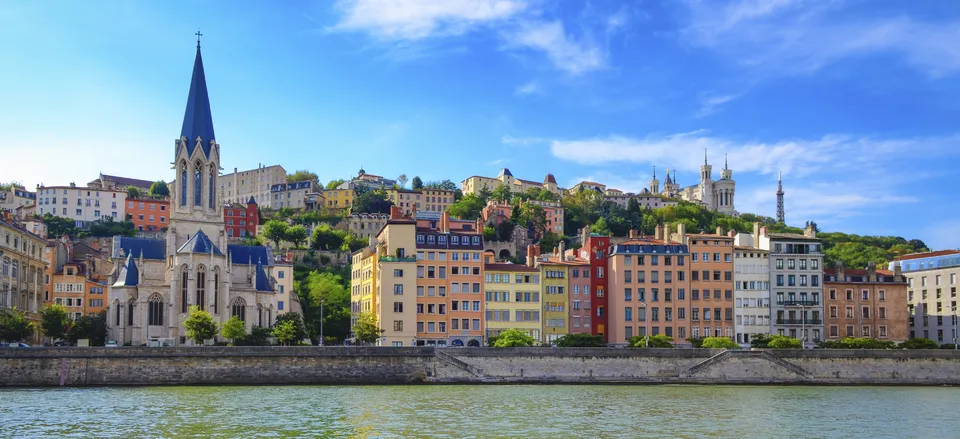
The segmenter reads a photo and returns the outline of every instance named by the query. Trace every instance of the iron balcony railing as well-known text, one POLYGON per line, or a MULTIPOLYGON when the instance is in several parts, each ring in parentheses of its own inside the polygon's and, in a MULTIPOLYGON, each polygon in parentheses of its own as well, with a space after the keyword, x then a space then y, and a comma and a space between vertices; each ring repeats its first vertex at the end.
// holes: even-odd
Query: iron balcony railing
POLYGON ((779 319, 775 319, 777 324, 797 325, 812 325, 821 324, 823 320, 817 319, 779 319))
POLYGON ((783 305, 788 307, 811 306, 819 306, 821 302, 810 300, 788 300, 783 302, 783 305))

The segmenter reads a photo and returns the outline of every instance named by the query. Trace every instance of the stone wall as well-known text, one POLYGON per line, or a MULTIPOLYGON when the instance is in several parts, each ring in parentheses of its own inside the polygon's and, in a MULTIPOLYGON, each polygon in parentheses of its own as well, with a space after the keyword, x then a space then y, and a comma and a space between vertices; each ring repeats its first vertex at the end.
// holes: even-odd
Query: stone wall
POLYGON ((739 351, 680 349, 549 348, 487 349, 469 349, 416 347, 388 348, 336 347, 220 347, 128 348, 54 348, 0 349, 0 386, 62 386, 226 384, 386 384, 421 383, 625 383, 814 384, 947 385, 960 385, 960 353, 948 350, 934 351, 797 350, 739 351))

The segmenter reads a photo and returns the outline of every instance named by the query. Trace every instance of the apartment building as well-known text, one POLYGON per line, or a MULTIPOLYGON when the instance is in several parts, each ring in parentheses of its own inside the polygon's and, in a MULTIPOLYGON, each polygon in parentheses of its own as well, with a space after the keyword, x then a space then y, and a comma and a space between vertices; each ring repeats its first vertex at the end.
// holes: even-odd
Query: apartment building
POLYGON ((72 319, 75 319, 85 314, 85 305, 87 282, 87 276, 85 264, 74 262, 67 262, 58 272, 54 274, 51 281, 52 285, 52 296, 51 300, 55 304, 64 306, 72 319))
POLYGON ((138 197, 125 199, 126 209, 125 219, 133 223, 136 230, 141 231, 160 231, 168 228, 168 224, 170 209, 170 204, 169 199, 158 199, 146 197, 138 197))
MULTIPOLYGON (((868 264, 868 269, 847 269, 840 264, 834 269, 826 269, 824 274, 825 308, 824 326, 826 340, 838 340, 845 337, 862 337, 901 342, 908 340, 909 332, 907 298, 907 283, 901 272, 899 262, 894 262, 894 270, 877 270, 873 263, 868 264)), ((946 339, 951 343, 952 333, 938 330, 933 339, 941 343, 946 339)))
POLYGON ((392 202, 393 204, 401 209, 401 213, 405 216, 413 216, 418 210, 422 210, 422 204, 423 200, 421 191, 417 190, 390 188, 386 190, 386 199, 392 202))
POLYGON ((277 305, 277 315, 281 315, 290 312, 301 312, 300 307, 293 288, 294 277, 293 264, 286 262, 277 261, 274 266, 273 274, 276 281, 277 305))
POLYGON ((272 206, 271 187, 286 182, 287 173, 283 167, 278 165, 269 166, 258 164, 258 168, 239 172, 236 167, 232 173, 221 174, 218 179, 218 193, 223 197, 221 202, 230 203, 245 203, 252 197, 259 205, 272 206))
POLYGON ((573 261, 567 261, 568 271, 568 295, 569 299, 568 308, 568 334, 590 334, 592 325, 591 312, 592 299, 591 292, 591 269, 589 261, 575 256, 573 261))
POLYGON ((334 189, 330 189, 322 191, 323 200, 325 204, 324 208, 335 211, 346 211, 352 206, 355 193, 350 183, 345 183, 334 189))
POLYGON ((298 181, 296 182, 287 182, 271 185, 270 190, 270 208, 276 210, 283 208, 304 209, 307 204, 308 194, 317 193, 317 183, 314 181, 298 181))
MULTIPOLYGON (((685 224, 678 224, 678 233, 671 235, 671 241, 686 245, 689 251, 690 337, 720 337, 735 338, 734 299, 734 238, 723 234, 723 230, 718 227, 715 234, 686 234, 685 224)), ((683 283, 684 271, 678 271, 676 275, 681 278, 676 281, 683 283)))
POLYGON ((484 254, 485 335, 487 339, 497 336, 504 330, 515 329, 523 331, 538 341, 542 341, 542 307, 540 273, 532 261, 525 265, 505 263, 494 263, 495 257, 491 250, 484 254))
POLYGON ((47 186, 37 185, 37 213, 42 216, 48 213, 55 216, 67 218, 74 220, 79 228, 84 229, 89 228, 90 223, 101 220, 108 217, 115 221, 122 221, 125 217, 125 209, 127 194, 126 190, 114 190, 79 187, 72 184, 68 186, 47 186))
POLYGON ((769 334, 771 326, 770 311, 769 251, 747 246, 734 246, 734 272, 735 324, 736 342, 745 346, 750 344, 752 337, 756 334, 769 334))
POLYGON ((387 222, 391 217, 386 214, 372 214, 362 213, 360 214, 351 214, 337 225, 340 229, 345 228, 348 232, 365 239, 369 239, 371 236, 375 237, 379 231, 387 222))
POLYGON ((492 191, 501 184, 503 184, 510 188, 512 192, 525 192, 530 189, 546 190, 555 194, 560 195, 562 191, 557 184, 555 177, 551 174, 547 174, 542 183, 533 181, 515 178, 509 169, 503 167, 496 178, 477 176, 471 176, 461 182, 461 191, 465 194, 476 194, 484 190, 492 191))
POLYGON ((239 238, 243 238, 247 236, 256 236, 259 223, 259 214, 258 205, 252 196, 246 204, 236 203, 229 203, 223 206, 223 216, 227 237, 231 239, 239 238))
POLYGON ((38 312, 42 309, 43 284, 45 265, 43 254, 46 244, 44 239, 30 232, 12 218, 10 212, 0 212, 0 309, 16 309, 26 312, 28 319, 39 322, 38 312))
POLYGON ((425 188, 420 191, 423 198, 423 202, 422 209, 419 205, 417 208, 418 211, 435 212, 439 213, 445 211, 454 201, 454 191, 437 189, 429 189, 425 188))
POLYGON ((22 207, 32 206, 36 204, 36 193, 25 190, 25 188, 10 185, 9 190, 4 191, 0 191, 0 210, 15 211, 17 208, 22 207))
MULTIPOLYGON (((552 343, 561 337, 569 333, 569 307, 571 299, 570 288, 570 280, 574 269, 579 271, 583 263, 577 263, 573 254, 567 255, 564 242, 560 241, 558 248, 552 256, 548 255, 542 257, 539 261, 540 275, 542 279, 543 317, 543 337, 539 340, 544 343, 552 343)), ((528 260, 531 253, 528 249, 528 260)))
POLYGON ((602 336, 609 342, 615 341, 607 334, 611 329, 608 323, 609 319, 608 312, 608 293, 609 278, 607 274, 608 270, 608 259, 611 255, 612 250, 609 236, 590 233, 590 227, 584 227, 580 233, 580 240, 581 246, 578 257, 582 260, 589 263, 590 274, 590 292, 585 292, 591 301, 590 334, 602 336))
POLYGON ((898 261, 907 282, 909 338, 926 338, 945 343, 953 343, 960 329, 958 325, 958 316, 960 312, 957 295, 958 281, 960 274, 960 250, 943 250, 902 256, 890 263, 890 269, 895 271, 898 261))
POLYGON ((521 203, 540 206, 544 211, 546 219, 545 227, 545 231, 549 231, 559 235, 563 235, 565 226, 564 219, 564 210, 561 203, 557 202, 550 202, 531 199, 521 203))

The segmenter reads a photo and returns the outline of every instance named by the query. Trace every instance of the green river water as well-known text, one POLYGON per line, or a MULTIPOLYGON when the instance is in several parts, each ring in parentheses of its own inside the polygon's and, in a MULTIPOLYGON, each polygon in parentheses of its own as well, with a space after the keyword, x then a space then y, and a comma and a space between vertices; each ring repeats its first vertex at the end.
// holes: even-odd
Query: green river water
POLYGON ((113 438, 236 438, 257 437, 392 438, 960 438, 960 388, 909 387, 692 386, 538 385, 407 386, 144 387, 138 388, 0 389, 0 438, 108 437, 113 438))

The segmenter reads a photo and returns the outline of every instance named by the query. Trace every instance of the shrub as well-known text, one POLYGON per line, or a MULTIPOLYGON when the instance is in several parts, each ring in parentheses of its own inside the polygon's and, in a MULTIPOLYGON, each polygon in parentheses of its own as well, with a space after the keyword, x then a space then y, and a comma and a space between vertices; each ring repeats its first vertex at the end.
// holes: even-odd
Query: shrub
POLYGON ((645 337, 646 336, 635 336, 627 340, 630 344, 630 347, 641 348, 673 348, 673 340, 672 338, 662 334, 645 337))
POLYGON ((741 347, 735 342, 727 337, 707 337, 703 339, 702 348, 709 349, 738 349, 741 347))

